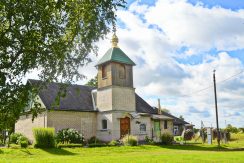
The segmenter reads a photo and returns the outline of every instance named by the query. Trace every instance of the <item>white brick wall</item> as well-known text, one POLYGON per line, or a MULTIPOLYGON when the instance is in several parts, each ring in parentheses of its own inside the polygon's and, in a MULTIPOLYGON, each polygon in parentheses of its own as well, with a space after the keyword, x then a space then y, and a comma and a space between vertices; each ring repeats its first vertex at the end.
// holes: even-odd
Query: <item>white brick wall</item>
POLYGON ((49 111, 47 115, 47 126, 50 127, 54 127, 56 132, 62 129, 69 128, 73 128, 79 131, 84 135, 85 139, 88 139, 93 136, 96 136, 96 123, 97 117, 96 112, 83 112, 63 111, 49 111))
POLYGON ((15 127, 15 132, 17 133, 21 133, 26 136, 29 140, 33 142, 34 141, 34 137, 33 134, 32 129, 36 127, 43 127, 47 126, 47 117, 46 112, 42 112, 44 113, 38 115, 37 118, 34 119, 34 121, 32 121, 32 115, 24 115, 20 116, 19 120, 16 122, 15 127))

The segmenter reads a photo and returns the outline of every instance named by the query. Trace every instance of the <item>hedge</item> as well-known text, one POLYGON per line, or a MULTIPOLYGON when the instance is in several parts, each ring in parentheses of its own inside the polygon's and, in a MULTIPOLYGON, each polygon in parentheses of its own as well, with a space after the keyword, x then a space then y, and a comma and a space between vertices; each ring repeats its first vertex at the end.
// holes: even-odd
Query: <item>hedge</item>
POLYGON ((54 128, 34 128, 33 131, 34 137, 35 139, 35 143, 34 147, 39 148, 51 148, 55 147, 55 137, 54 137, 55 135, 54 128))

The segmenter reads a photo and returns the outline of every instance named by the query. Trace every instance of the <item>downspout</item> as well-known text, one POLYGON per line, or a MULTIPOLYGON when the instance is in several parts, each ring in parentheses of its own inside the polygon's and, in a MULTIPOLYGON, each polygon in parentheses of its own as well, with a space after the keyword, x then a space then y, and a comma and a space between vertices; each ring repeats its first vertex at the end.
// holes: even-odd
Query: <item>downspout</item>
POLYGON ((97 110, 96 105, 96 101, 95 101, 93 93, 97 93, 97 90, 92 90, 91 93, 93 106, 94 111, 96 111, 97 110))

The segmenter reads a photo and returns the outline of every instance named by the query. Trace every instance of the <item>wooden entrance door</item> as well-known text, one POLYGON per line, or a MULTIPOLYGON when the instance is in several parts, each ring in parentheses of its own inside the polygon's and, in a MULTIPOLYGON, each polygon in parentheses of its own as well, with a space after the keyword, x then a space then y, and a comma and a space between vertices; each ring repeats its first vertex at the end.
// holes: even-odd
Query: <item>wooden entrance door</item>
POLYGON ((120 121, 120 136, 121 138, 128 134, 130 134, 130 118, 128 117, 124 117, 126 118, 121 118, 120 121))

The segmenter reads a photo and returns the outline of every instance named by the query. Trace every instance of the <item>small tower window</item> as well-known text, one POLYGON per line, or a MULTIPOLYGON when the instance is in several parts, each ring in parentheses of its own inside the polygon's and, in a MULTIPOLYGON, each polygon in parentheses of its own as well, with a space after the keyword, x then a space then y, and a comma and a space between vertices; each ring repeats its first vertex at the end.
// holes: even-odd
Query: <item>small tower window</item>
POLYGON ((125 79, 125 65, 120 64, 119 67, 119 78, 121 79, 125 79))
POLYGON ((107 76, 107 67, 108 66, 104 65, 102 67, 102 78, 106 78, 107 76))
POLYGON ((102 129, 105 130, 107 129, 107 121, 108 120, 104 119, 102 121, 102 129))

